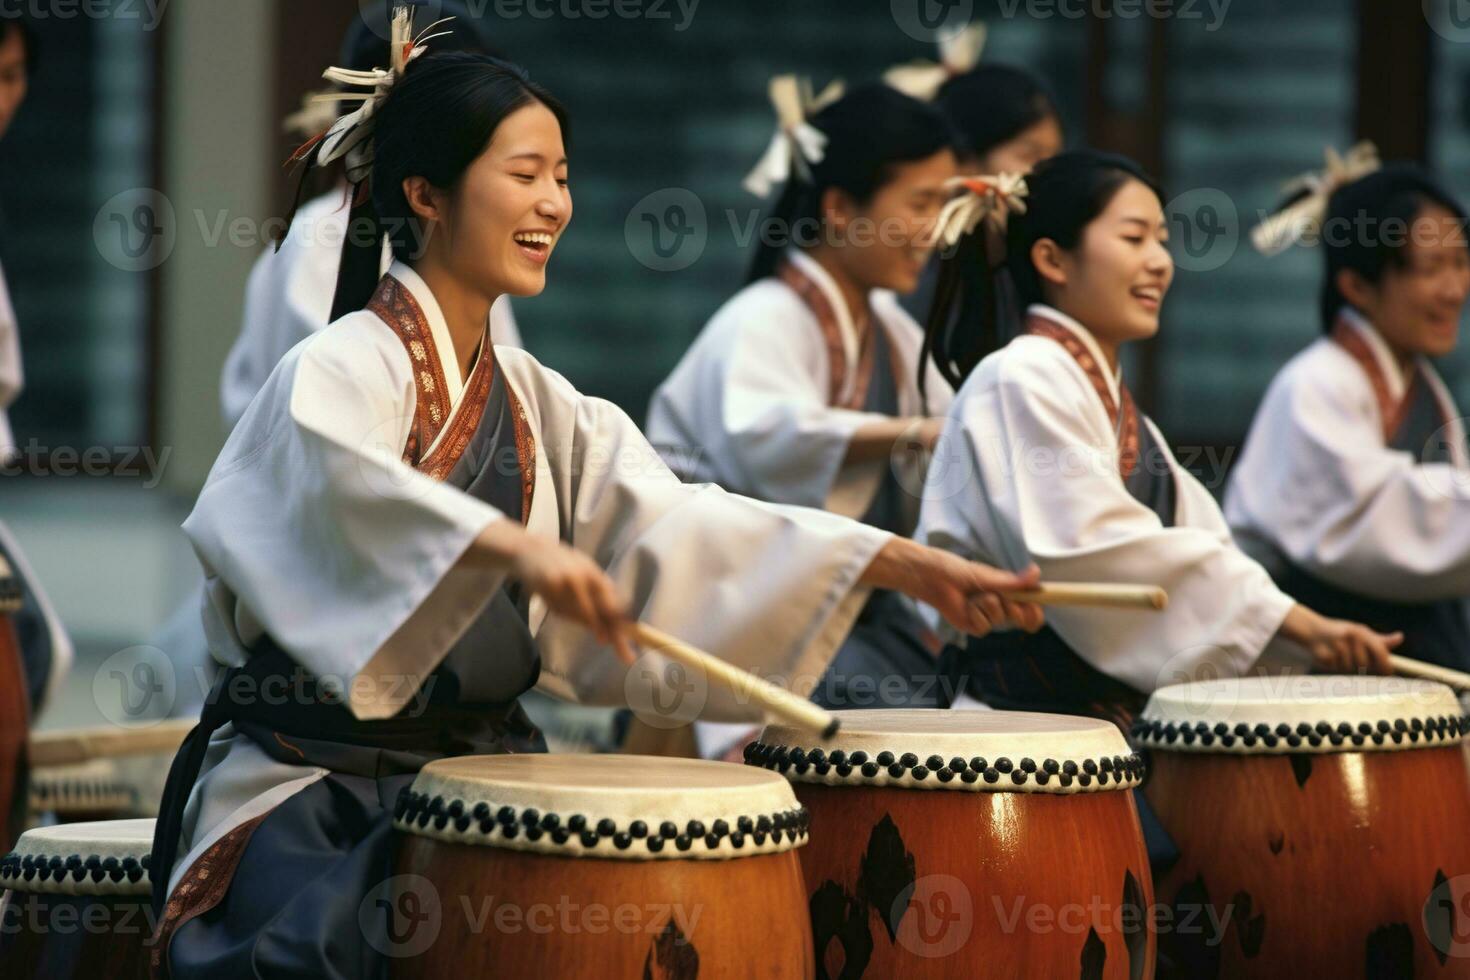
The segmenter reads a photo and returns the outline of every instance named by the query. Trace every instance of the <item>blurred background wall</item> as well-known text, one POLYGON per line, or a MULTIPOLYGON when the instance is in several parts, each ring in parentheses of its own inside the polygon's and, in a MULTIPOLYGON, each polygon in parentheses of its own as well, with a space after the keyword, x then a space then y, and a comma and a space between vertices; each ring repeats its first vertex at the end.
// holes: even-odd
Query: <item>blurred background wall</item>
MULTIPOLYGON (((1069 141, 1132 153, 1166 182, 1179 272, 1161 335, 1128 366, 1134 391, 1173 439, 1219 475, 1275 368, 1316 335, 1317 256, 1303 249, 1268 261, 1254 254, 1242 237, 1290 176, 1321 164, 1323 146, 1373 137, 1387 156, 1426 160, 1462 193, 1470 193, 1470 133, 1467 129, 1470 23, 1451 0, 776 0, 472 0, 502 48, 569 105, 575 219, 553 262, 547 293, 516 306, 528 347, 585 391, 611 398, 640 420, 650 394, 713 310, 739 286, 759 203, 739 187, 773 129, 765 82, 777 71, 862 80, 897 62, 933 56, 935 35, 976 17, 990 28, 984 60, 1028 66, 1049 79, 1063 111, 1069 141)), ((28 102, 0 147, 0 250, 21 325, 29 387, 11 415, 23 450, 22 472, 0 476, 0 515, 15 528, 81 647, 79 705, 89 665, 151 636, 198 575, 178 528, 220 445, 218 372, 237 331, 245 276, 287 203, 295 178, 280 166, 293 147, 279 123, 331 62, 358 0, 0 0, 0 11, 27 10, 42 39, 41 59, 28 102)), ((1462 355, 1445 370, 1470 398, 1462 355)))

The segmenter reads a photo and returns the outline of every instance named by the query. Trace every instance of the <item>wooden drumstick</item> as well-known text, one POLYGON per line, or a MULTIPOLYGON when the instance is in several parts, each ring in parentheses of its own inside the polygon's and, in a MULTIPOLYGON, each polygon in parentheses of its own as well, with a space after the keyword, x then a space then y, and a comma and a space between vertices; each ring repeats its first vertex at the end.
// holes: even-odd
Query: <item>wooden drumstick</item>
POLYGON ((137 755, 170 753, 176 751, 187 734, 198 722, 193 719, 171 719, 143 727, 102 726, 31 733, 29 744, 29 762, 34 767, 66 765, 85 762, 93 759, 137 755))
POLYGON ((702 673, 712 681, 753 702, 784 721, 830 738, 840 727, 840 721, 826 710, 780 687, 685 643, 645 623, 635 622, 629 627, 637 642, 702 673))
POLYGON ((1397 655, 1390 655, 1390 660, 1396 674, 1411 677, 1435 681, 1446 685, 1457 691, 1470 691, 1470 674, 1452 669, 1397 655))
POLYGON ((1168 594, 1162 587, 1092 583, 1067 583, 1051 582, 1042 584, 1034 589, 999 593, 1008 599, 1044 605, 1107 608, 1132 608, 1158 611, 1167 608, 1168 594))

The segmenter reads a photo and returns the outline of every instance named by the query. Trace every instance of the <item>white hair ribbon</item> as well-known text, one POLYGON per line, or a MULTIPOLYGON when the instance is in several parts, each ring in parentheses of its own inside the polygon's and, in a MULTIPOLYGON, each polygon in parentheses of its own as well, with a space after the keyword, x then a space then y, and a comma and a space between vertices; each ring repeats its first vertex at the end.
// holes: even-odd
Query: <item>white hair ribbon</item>
POLYGON ((845 88, 840 81, 833 82, 819 95, 814 96, 809 82, 791 74, 772 78, 769 87, 770 98, 777 115, 777 130, 761 159, 745 179, 743 186, 753 194, 764 197, 770 194, 772 187, 796 177, 808 182, 812 177, 812 168, 824 159, 828 137, 809 122, 808 118, 842 97, 845 88))
MULTIPOLYGON (((334 91, 311 96, 311 101, 319 103, 362 101, 358 108, 337 118, 319 139, 314 164, 320 168, 342 158, 349 183, 358 184, 370 174, 373 161, 373 134, 376 114, 397 80, 409 64, 427 50, 426 42, 450 32, 429 33, 436 27, 453 18, 445 18, 431 24, 415 36, 413 32, 413 5, 405 3, 395 6, 392 17, 390 43, 391 67, 360 71, 330 66, 323 74, 324 79, 346 88, 366 89, 367 91, 334 91)), ((311 147, 309 143, 293 159, 297 158, 311 147)))
POLYGON ((921 59, 891 68, 884 75, 884 81, 893 88, 921 101, 933 101, 941 87, 950 79, 970 72, 979 64, 987 36, 985 25, 976 21, 959 32, 943 37, 939 43, 939 63, 921 59))
POLYGON ((1024 176, 1018 173, 1002 173, 994 176, 964 176, 952 178, 946 182, 946 188, 962 190, 960 194, 946 203, 937 220, 935 231, 936 242, 943 247, 952 248, 965 236, 974 233, 983 220, 1003 232, 1011 214, 1025 213, 1028 189, 1024 176))
POLYGON ((1304 195, 1260 223, 1251 231, 1251 240, 1257 250, 1268 256, 1277 254, 1317 232, 1326 215, 1329 199, 1336 190, 1380 169, 1381 164, 1376 146, 1372 142, 1362 141, 1341 155, 1332 147, 1325 148, 1326 166, 1324 170, 1305 173, 1289 182, 1282 191, 1289 198, 1299 194, 1304 195))

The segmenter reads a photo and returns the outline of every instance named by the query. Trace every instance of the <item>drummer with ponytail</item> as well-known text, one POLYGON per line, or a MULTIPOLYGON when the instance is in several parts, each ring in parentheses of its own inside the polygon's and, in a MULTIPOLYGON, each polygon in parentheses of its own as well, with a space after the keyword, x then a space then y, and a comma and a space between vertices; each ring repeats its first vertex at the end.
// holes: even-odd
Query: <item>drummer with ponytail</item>
POLYGON ((1168 608, 1156 615, 1058 608, 1038 634, 1000 633, 952 646, 972 694, 997 707, 1102 715, 1125 726, 1155 687, 1191 677, 1236 676, 1254 669, 1278 637, 1305 647, 1316 667, 1339 671, 1387 671, 1389 650, 1400 640, 1342 620, 1325 619, 1281 593, 1264 569, 1234 547, 1214 497, 1173 457, 1161 431, 1135 404, 1121 373, 1120 350, 1156 335, 1173 272, 1160 188, 1136 163, 1124 157, 1087 150, 1065 153, 1037 165, 1026 178, 994 177, 960 181, 961 198, 946 210, 942 287, 926 333, 927 350, 942 377, 959 387, 929 474, 917 540, 964 555, 1018 569, 1034 562, 1049 579, 1133 583, 1165 588, 1168 608), (1005 223, 1004 255, 981 258, 987 223, 1005 223), (1024 313, 1007 321, 996 314, 1003 285, 1014 290, 1024 313))
MULTIPOLYGON (((852 520, 679 484, 623 410, 581 393, 526 352, 489 342, 488 311, 498 296, 539 294, 572 212, 564 110, 520 70, 481 54, 423 52, 434 31, 412 35, 409 9, 395 11, 391 69, 328 73, 366 97, 305 151, 320 163, 344 159, 362 220, 382 228, 395 260, 379 277, 376 234, 348 242, 336 303, 348 313, 290 350, 227 440, 184 527, 207 582, 203 618, 219 677, 169 771, 151 853, 159 973, 176 976, 385 976, 395 941, 379 888, 392 877, 396 835, 416 772, 440 757, 533 751, 546 746, 517 700, 536 685, 569 701, 624 707, 634 689, 633 619, 745 670, 795 679, 820 675, 873 589, 897 589, 943 609, 957 628, 975 633, 1008 623, 1038 627, 1039 609, 1000 597, 1036 580, 983 567, 852 520)), ((759 707, 712 683, 701 709, 729 721, 757 720, 759 707)))
MULTIPOLYGON (((770 83, 779 129, 745 186, 773 203, 761 218, 745 286, 716 312, 651 402, 647 433, 674 470, 689 482, 709 482, 770 502, 822 508, 905 537, 913 532, 926 462, 951 395, 948 384, 921 359, 922 328, 900 307, 897 296, 913 291, 932 254, 933 231, 957 168, 958 136, 940 111, 887 85, 872 83, 845 92, 837 85, 820 92, 787 75, 770 83)), ((933 639, 910 607, 893 593, 875 593, 812 697, 829 708, 947 707, 949 698, 933 658, 933 639)), ((708 754, 739 742, 740 729, 718 738, 711 729, 699 729, 708 754)))

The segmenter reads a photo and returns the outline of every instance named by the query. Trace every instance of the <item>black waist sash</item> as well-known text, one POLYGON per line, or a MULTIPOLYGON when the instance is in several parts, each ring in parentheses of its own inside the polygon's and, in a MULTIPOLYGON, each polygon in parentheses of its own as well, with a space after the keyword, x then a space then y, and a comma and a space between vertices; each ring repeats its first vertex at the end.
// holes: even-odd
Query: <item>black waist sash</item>
MULTIPOLYGON (((499 589, 423 684, 424 701, 412 703, 391 720, 358 720, 340 697, 320 690, 314 679, 268 636, 262 637, 246 664, 221 674, 204 705, 198 725, 189 733, 170 768, 156 825, 150 868, 155 909, 161 922, 187 802, 199 775, 212 733, 231 723, 271 755, 279 751, 270 733, 296 737, 315 745, 315 763, 334 769, 334 755, 347 755, 352 747, 385 749, 427 758, 494 751, 498 744, 519 743, 521 748, 537 748, 539 737, 515 699, 535 685, 540 669, 539 654, 529 627, 529 598, 513 583, 499 589), (259 696, 268 686, 293 692, 285 698, 259 696)), ((516 428, 516 406, 500 372, 495 369, 478 426, 443 481, 493 506, 509 519, 521 521, 529 498, 516 428)))
POLYGON ((452 704, 430 700, 416 711, 414 704, 392 719, 365 721, 356 718, 341 698, 321 691, 313 678, 274 643, 268 643, 243 666, 227 670, 218 677, 205 704, 198 725, 187 735, 170 769, 161 800, 150 864, 155 909, 161 916, 178 847, 186 804, 201 770, 212 734, 231 723, 245 732, 266 731, 309 740, 438 756, 456 755, 483 751, 508 735, 531 737, 534 730, 517 703, 494 705, 452 704), (266 696, 272 690, 290 692, 288 697, 266 696))

